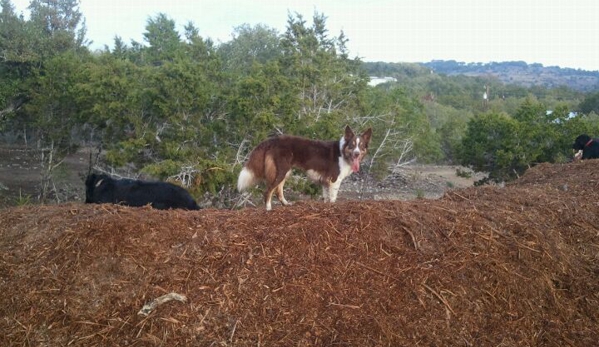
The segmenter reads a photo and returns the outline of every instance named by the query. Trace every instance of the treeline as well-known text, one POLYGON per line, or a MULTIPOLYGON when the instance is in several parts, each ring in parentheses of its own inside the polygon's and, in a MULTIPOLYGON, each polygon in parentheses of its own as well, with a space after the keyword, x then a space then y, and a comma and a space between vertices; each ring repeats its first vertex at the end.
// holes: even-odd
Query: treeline
POLYGON ((423 65, 433 69, 438 72, 448 74, 477 72, 484 73, 491 71, 497 72, 503 70, 509 71, 514 69, 535 71, 540 72, 544 70, 567 76, 575 75, 578 76, 590 76, 599 78, 599 71, 589 71, 580 69, 566 68, 555 66, 544 66, 543 64, 537 63, 528 64, 523 61, 489 62, 491 63, 470 63, 460 62, 453 60, 434 60, 430 62, 423 63, 423 65))
POLYGON ((541 162, 563 162, 572 158, 571 146, 575 137, 583 132, 595 136, 599 135, 599 91, 585 93, 564 87, 553 88, 525 87, 515 84, 504 84, 494 76, 478 77, 439 74, 426 65, 375 62, 363 64, 371 76, 387 76, 395 78, 396 82, 385 84, 377 87, 386 89, 403 88, 408 94, 417 96, 421 101, 435 131, 444 154, 442 160, 461 164, 489 174, 489 180, 498 182, 518 177, 529 167, 541 162))
POLYGON ((591 92, 599 89, 599 71, 587 71, 579 69, 566 68, 562 68, 555 66, 544 66, 538 63, 528 64, 522 61, 481 63, 466 63, 462 62, 436 60, 422 64, 439 73, 450 75, 463 74, 473 76, 483 76, 491 74, 497 77, 505 83, 517 83, 522 85, 531 86, 535 85, 549 88, 553 88, 559 86, 566 86, 575 90, 586 92, 591 92))
MULTIPOLYGON (((368 86, 371 66, 349 55, 344 34, 332 35, 327 31, 325 15, 316 12, 310 22, 298 14, 289 15, 284 33, 262 25, 242 25, 234 30, 231 41, 217 45, 209 38, 203 37, 193 23, 188 23, 181 34, 166 13, 149 18, 143 34, 144 42, 126 43, 116 36, 113 48, 91 53, 77 0, 33 0, 30 4, 31 17, 26 19, 16 14, 10 0, 1 0, 0 29, 0 131, 5 142, 17 142, 35 146, 45 153, 43 187, 51 187, 52 173, 64 156, 82 146, 94 147, 103 154, 96 166, 107 171, 125 169, 159 178, 179 181, 197 196, 205 193, 226 195, 234 189, 236 175, 251 148, 269 135, 286 133, 324 139, 339 139, 346 123, 359 130, 371 125, 374 131, 367 171, 383 176, 390 168, 415 160, 422 162, 457 162, 487 171, 506 161, 496 159, 498 148, 486 148, 488 140, 473 144, 474 135, 495 135, 496 129, 479 125, 480 121, 488 118, 546 125, 556 129, 551 136, 559 139, 541 156, 516 153, 518 166, 493 177, 503 179, 540 160, 556 161, 568 156, 570 136, 579 131, 593 132, 592 112, 569 120, 568 116, 588 95, 566 89, 521 88, 505 85, 491 78, 450 77, 433 74, 424 66, 394 63, 383 68, 392 70, 399 81, 374 87, 368 86), (481 94, 488 85, 491 97, 484 103, 481 94), (493 165, 480 165, 479 156, 493 165), (473 154, 464 149, 482 147, 473 154), (530 112, 535 113, 529 117, 518 116, 530 112), (563 132, 566 127, 573 128, 570 133, 563 132)), ((529 136, 527 132, 509 132, 514 136, 529 136)), ((41 195, 42 200, 53 192, 46 188, 41 195)), ((508 150, 521 151, 520 146, 508 150)))

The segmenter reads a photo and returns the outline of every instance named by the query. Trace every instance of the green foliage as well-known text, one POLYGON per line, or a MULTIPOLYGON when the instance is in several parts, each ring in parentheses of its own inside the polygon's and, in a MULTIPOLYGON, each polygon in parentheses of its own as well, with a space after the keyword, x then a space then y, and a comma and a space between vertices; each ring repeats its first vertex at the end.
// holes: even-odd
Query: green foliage
POLYGON ((194 163, 175 161, 177 160, 164 160, 160 162, 147 165, 141 171, 144 173, 162 180, 173 180, 181 175, 184 171, 190 174, 191 178, 189 187, 186 186, 193 195, 200 196, 205 193, 209 193, 214 195, 228 187, 230 187, 232 182, 236 179, 236 174, 230 170, 230 166, 224 161, 196 158, 194 163))
POLYGON ((377 88, 371 90, 366 94, 364 106, 364 113, 375 115, 371 124, 376 135, 370 147, 374 154, 372 171, 381 174, 386 173, 389 165, 402 163, 415 159, 425 162, 436 161, 441 156, 439 141, 421 102, 408 94, 405 88, 395 88, 385 89, 377 88))
POLYGON ((277 60, 281 57, 280 39, 276 30, 265 26, 261 24, 251 27, 246 23, 234 29, 232 40, 221 45, 218 50, 218 53, 222 58, 225 69, 235 75, 239 75, 243 76, 249 74, 254 68, 255 64, 260 65, 264 65, 277 60))
POLYGON ((599 92, 595 92, 590 94, 586 96, 579 106, 580 111, 586 114, 590 114, 592 112, 599 114, 599 92))
POLYGON ((274 129, 283 129, 297 108, 297 99, 292 96, 293 87, 282 73, 277 62, 273 62, 265 65, 254 64, 248 75, 238 80, 234 85, 233 92, 230 96, 231 113, 227 120, 231 135, 237 135, 232 143, 240 143, 245 139, 249 140, 254 145, 266 138, 274 129))
POLYGON ((0 75, 2 78, 2 83, 0 83, 0 107, 4 108, 11 102, 13 98, 21 92, 20 87, 20 81, 28 71, 29 54, 32 54, 31 50, 23 50, 27 45, 27 39, 25 26, 26 22, 14 12, 14 7, 9 0, 2 0, 0 3, 2 10, 0 14, 0 56, 2 56, 2 60, 0 60, 0 75))
POLYGON ((303 177, 295 180, 290 180, 288 185, 293 191, 300 192, 309 196, 312 198, 316 198, 322 194, 322 187, 318 184, 317 184, 310 180, 303 177))
POLYGON ((58 152, 65 152, 78 145, 72 138, 72 131, 80 125, 79 108, 76 102, 77 96, 76 91, 73 87, 80 75, 82 66, 85 58, 72 53, 64 53, 46 61, 44 69, 37 72, 39 76, 35 80, 30 86, 29 96, 33 99, 24 107, 27 113, 33 116, 30 121, 37 131, 37 136, 45 144, 53 143, 58 152))
POLYGON ((465 170, 461 168, 457 168, 456 171, 456 176, 469 179, 470 178, 472 177, 472 172, 468 170, 465 170))
POLYGON ((70 114, 63 114, 64 110, 77 107, 66 99, 71 96, 71 84, 77 77, 67 76, 78 71, 59 70, 77 68, 73 62, 85 58, 88 53, 85 47, 85 27, 82 23, 82 16, 78 9, 78 0, 34 0, 29 4, 30 20, 24 20, 22 16, 17 16, 10 1, 2 0, 2 11, 0 18, 0 53, 3 58, 0 62, 0 75, 4 84, 0 91, 0 99, 3 107, 12 107, 14 111, 21 111, 8 125, 10 127, 15 125, 19 128, 33 124, 46 135, 53 133, 52 123, 60 125, 58 132, 64 132, 68 125, 63 125, 64 120, 70 114), (24 112, 19 107, 30 100, 37 105, 24 112), (63 120, 49 120, 57 115, 63 120), (45 108, 42 114, 36 114, 40 108, 45 108), (49 106, 41 106, 47 102, 51 102, 49 106), (48 97, 48 93, 52 93, 52 98, 48 97))
POLYGON ((175 24, 174 20, 168 18, 166 14, 161 13, 150 19, 149 18, 146 27, 146 31, 143 35, 145 40, 150 46, 144 50, 147 62, 152 65, 159 65, 165 62, 173 60, 177 54, 181 46, 180 43, 180 37, 175 28, 175 24))
POLYGON ((109 164, 116 167, 120 167, 124 166, 128 163, 138 163, 143 156, 143 150, 146 146, 146 141, 142 138, 140 139, 132 138, 124 141, 121 141, 114 145, 109 146, 109 148, 106 154, 106 159, 109 164))
POLYGON ((154 177, 164 180, 171 176, 173 176, 180 172, 181 166, 183 164, 174 160, 168 159, 162 161, 158 163, 153 163, 145 166, 141 171, 154 177))
POLYGON ((29 194, 23 194, 21 189, 19 189, 19 195, 15 200, 15 205, 18 206, 27 206, 32 204, 32 196, 29 194))
POLYGON ((293 88, 292 95, 299 96, 298 107, 295 111, 285 122, 285 132, 317 138, 336 138, 339 134, 339 124, 347 123, 357 112, 360 94, 366 88, 367 77, 360 68, 360 63, 358 59, 350 59, 346 56, 346 40, 342 32, 338 37, 329 37, 326 27, 326 18, 323 14, 314 13, 312 26, 308 26, 306 22, 301 15, 289 16, 287 30, 280 41, 283 52, 280 62, 283 74, 289 79, 289 83, 293 88))
POLYGON ((484 172, 488 172, 491 179, 497 181, 505 180, 515 176, 513 175, 524 170, 526 164, 522 157, 524 153, 519 141, 519 126, 518 122, 507 115, 503 114, 489 113, 474 118, 468 123, 468 127, 459 150, 458 154, 461 164, 472 167, 475 171, 484 172))
POLYGON ((87 30, 83 21, 83 16, 79 9, 79 0, 32 0, 29 5, 30 15, 30 20, 28 24, 33 35, 29 37, 36 51, 40 56, 40 60, 43 61, 48 58, 70 51, 76 51, 83 52, 83 47, 87 44, 85 36, 87 30))
POLYGON ((418 189, 417 188, 415 192, 416 198, 417 199, 424 199, 425 195, 423 190, 419 188, 418 189))
MULTIPOLYGON (((567 160, 572 139, 580 133, 599 134, 593 94, 586 97, 565 88, 529 88, 502 84, 498 79, 439 75, 418 64, 368 63, 349 57, 344 32, 334 36, 327 31, 325 15, 315 13, 310 24, 299 14, 289 15, 285 32, 281 34, 269 27, 242 25, 236 28, 231 41, 216 45, 208 38, 201 37, 197 28, 189 22, 179 34, 175 22, 164 13, 148 19, 143 36, 145 41, 127 44, 117 37, 113 49, 91 54, 86 47, 85 28, 78 0, 35 0, 31 2, 32 17, 28 20, 16 15, 9 0, 0 0, 0 78, 0 127, 6 131, 27 133, 41 146, 52 151, 54 164, 80 144, 98 146, 105 154, 105 164, 117 168, 125 167, 165 180, 184 180, 195 195, 233 190, 238 168, 251 148, 272 134, 287 133, 318 139, 340 139, 346 124, 358 132, 373 127, 369 161, 362 168, 381 176, 386 175, 390 166, 416 160, 423 162, 462 162, 482 171, 490 171, 495 180, 508 179, 536 162, 567 160), (397 77, 397 82, 368 88, 368 72, 373 75, 397 77), (588 112, 570 119, 570 111, 578 104, 588 112), (482 103, 482 94, 488 85, 492 96, 487 103, 482 103)), ((305 192, 316 195, 320 188, 304 180, 296 184, 305 192)))
POLYGON ((519 176, 529 167, 541 162, 563 162, 572 156, 571 146, 576 136, 582 133, 594 133, 599 130, 599 126, 588 117, 582 116, 571 118, 567 106, 558 106, 553 112, 548 112, 544 105, 528 97, 521 105, 513 118, 505 114, 489 113, 473 118, 468 124, 466 133, 460 146, 459 155, 460 163, 471 167, 476 171, 489 172, 489 179, 498 182, 512 179, 519 176))
POLYGON ((139 95, 139 91, 143 86, 143 70, 129 61, 117 58, 109 54, 103 54, 98 58, 88 62, 83 68, 82 77, 75 86, 78 91, 78 101, 81 106, 81 115, 92 130, 89 135, 91 141, 103 141, 107 143, 115 143, 128 138, 135 132, 134 125, 134 118, 145 113, 137 102, 139 95))

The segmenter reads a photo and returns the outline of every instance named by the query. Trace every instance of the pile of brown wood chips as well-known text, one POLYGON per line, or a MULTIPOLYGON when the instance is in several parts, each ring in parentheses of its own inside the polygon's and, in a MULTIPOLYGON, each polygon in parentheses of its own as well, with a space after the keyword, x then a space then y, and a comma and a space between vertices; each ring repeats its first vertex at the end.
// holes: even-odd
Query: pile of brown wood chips
POLYGON ((270 213, 263 206, 238 210, 164 211, 108 205, 69 204, 49 206, 28 206, 0 210, 0 346, 475 346, 594 346, 599 342, 599 160, 574 163, 537 165, 513 184, 452 190, 439 200, 389 201, 348 201, 332 204, 304 200, 288 208, 276 204, 270 213))

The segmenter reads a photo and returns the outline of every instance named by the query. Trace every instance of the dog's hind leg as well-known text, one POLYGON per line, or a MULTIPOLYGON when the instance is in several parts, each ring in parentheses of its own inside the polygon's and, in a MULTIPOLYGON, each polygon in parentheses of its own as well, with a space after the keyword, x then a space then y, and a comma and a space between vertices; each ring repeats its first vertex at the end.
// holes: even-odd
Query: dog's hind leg
POLYGON ((290 203, 284 198, 283 193, 283 187, 285 180, 285 176, 281 177, 276 176, 278 177, 272 184, 268 182, 266 191, 264 193, 264 199, 267 211, 270 211, 272 208, 272 194, 276 191, 277 196, 283 205, 290 205, 290 203))
POLYGON ((283 192, 283 188, 286 178, 291 174, 291 167, 288 163, 282 162, 276 164, 271 156, 267 156, 265 161, 266 167, 265 171, 266 175, 267 187, 264 193, 264 199, 267 211, 272 209, 272 196, 276 189, 277 196, 283 205, 287 205, 291 204, 284 198, 283 192))
POLYGON ((283 194, 283 188, 286 178, 291 174, 291 169, 285 170, 281 170, 280 167, 275 180, 271 183, 269 183, 267 189, 265 193, 265 197, 266 209, 271 210, 271 206, 272 196, 273 192, 276 192, 277 197, 283 206, 292 205, 285 198, 283 194))
POLYGON ((291 203, 286 200, 284 196, 283 186, 284 186, 285 181, 289 174, 289 172, 276 188, 276 193, 277 197, 281 203, 285 206, 291 205, 291 203))
POLYGON ((272 209, 271 200, 272 202, 272 195, 274 191, 275 190, 271 188, 267 188, 267 189, 264 193, 264 199, 266 207, 266 210, 269 211, 272 209))
POLYGON ((272 196, 273 192, 277 185, 275 183, 277 179, 277 170, 275 162, 271 155, 266 155, 264 163, 264 176, 266 183, 266 189, 264 192, 264 201, 266 206, 266 210, 269 211, 272 209, 271 200, 272 202, 272 196))

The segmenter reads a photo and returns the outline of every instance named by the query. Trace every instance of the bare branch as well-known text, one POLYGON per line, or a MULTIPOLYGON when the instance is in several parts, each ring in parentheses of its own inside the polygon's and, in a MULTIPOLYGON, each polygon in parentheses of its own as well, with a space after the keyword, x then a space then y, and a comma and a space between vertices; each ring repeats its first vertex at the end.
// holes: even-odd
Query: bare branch
POLYGON ((193 166, 185 166, 181 167, 180 172, 174 175, 168 177, 168 180, 175 180, 181 182, 182 186, 186 188, 188 188, 192 185, 194 177, 200 172, 200 171, 193 166))
POLYGON ((386 133, 383 139, 377 149, 373 155, 371 159, 371 164, 369 168, 368 174, 370 174, 371 171, 375 161, 382 148, 383 149, 388 138, 390 133, 391 133, 391 129, 389 128, 386 133))
POLYGON ((238 164, 242 166, 244 162, 245 163, 248 158, 249 154, 249 152, 248 152, 244 155, 241 154, 245 151, 246 144, 250 142, 248 141, 250 140, 244 139, 239 146, 236 155, 235 159, 235 163, 233 164, 233 168, 237 166, 238 164))

